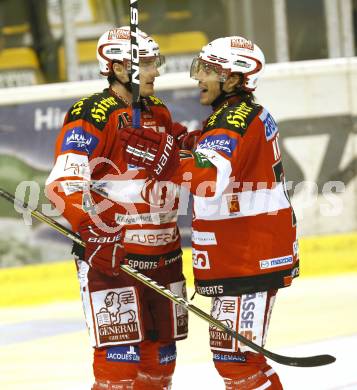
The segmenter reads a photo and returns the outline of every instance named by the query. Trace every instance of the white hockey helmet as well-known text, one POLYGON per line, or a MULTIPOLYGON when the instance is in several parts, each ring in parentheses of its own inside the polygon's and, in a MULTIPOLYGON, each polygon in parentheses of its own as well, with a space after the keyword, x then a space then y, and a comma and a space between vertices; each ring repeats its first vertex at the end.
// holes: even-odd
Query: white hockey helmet
POLYGON ((198 73, 201 69, 207 74, 212 74, 218 81, 222 82, 226 81, 229 75, 233 73, 240 73, 243 77, 242 88, 250 93, 255 90, 259 78, 263 72, 265 64, 265 58, 263 53, 259 47, 251 41, 239 36, 231 36, 216 39, 203 47, 199 55, 192 61, 190 77, 194 79, 198 80, 198 73))
MULTIPOLYGON (((114 28, 105 32, 98 40, 97 49, 97 58, 99 62, 100 72, 102 75, 107 76, 112 73, 112 66, 113 62, 121 62, 125 65, 127 70, 130 70, 131 60, 131 52, 130 29, 129 25, 118 28, 114 28)), ((157 69, 163 66, 165 62, 165 58, 160 54, 158 45, 153 38, 149 36, 144 32, 138 29, 138 35, 139 55, 140 59, 155 60, 155 64, 157 69)))

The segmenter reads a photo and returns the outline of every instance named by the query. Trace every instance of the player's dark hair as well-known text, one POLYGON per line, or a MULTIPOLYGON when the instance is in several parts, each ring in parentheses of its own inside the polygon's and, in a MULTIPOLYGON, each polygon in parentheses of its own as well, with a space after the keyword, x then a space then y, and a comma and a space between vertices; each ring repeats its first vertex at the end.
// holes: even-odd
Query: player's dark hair
POLYGON ((243 79, 243 75, 239 73, 235 73, 238 74, 240 78, 240 82, 239 83, 236 87, 235 91, 238 96, 244 101, 248 103, 254 103, 255 101, 255 95, 251 92, 246 91, 243 89, 242 88, 243 79))

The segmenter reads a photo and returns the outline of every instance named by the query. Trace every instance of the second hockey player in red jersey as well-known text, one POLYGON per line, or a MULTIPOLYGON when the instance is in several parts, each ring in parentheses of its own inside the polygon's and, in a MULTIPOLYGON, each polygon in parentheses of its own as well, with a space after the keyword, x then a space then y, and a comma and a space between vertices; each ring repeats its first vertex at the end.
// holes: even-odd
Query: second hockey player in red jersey
MULTIPOLYGON (((299 272, 298 247, 296 236, 296 221, 286 188, 280 148, 278 127, 268 110, 255 102, 253 92, 262 73, 265 63, 264 55, 257 45, 243 37, 234 36, 216 39, 203 48, 198 57, 192 62, 191 77, 199 81, 201 105, 212 105, 213 112, 204 123, 202 134, 194 151, 181 153, 180 165, 172 171, 170 181, 188 185, 194 196, 194 211, 192 228, 193 265, 196 291, 200 294, 212 297, 212 315, 225 324, 261 346, 265 343, 270 318, 277 290, 290 285, 299 272), (189 173, 191 180, 186 182, 189 173)), ((210 341, 215 367, 224 380, 227 390, 243 390, 283 389, 278 376, 267 363, 263 355, 255 353, 220 330, 210 327, 210 341)), ((157 149, 147 130, 128 129, 120 135, 126 151, 126 159, 146 168, 151 175, 160 180, 159 162, 160 155, 151 160, 137 158, 143 142, 146 150, 157 149)), ((166 159, 174 161, 178 152, 173 149, 166 159)))
MULTIPOLYGON (((120 270, 120 263, 124 262, 181 296, 185 295, 185 282, 182 272, 180 240, 177 223, 178 186, 169 182, 164 188, 149 178, 145 170, 125 162, 118 134, 131 123, 132 112, 131 105, 132 96, 129 72, 131 64, 130 31, 127 26, 106 31, 98 41, 97 52, 101 73, 108 77, 109 88, 78 101, 69 109, 56 143, 54 167, 47 181, 47 194, 86 243, 85 251, 76 248, 76 261, 84 310, 94 354, 93 369, 95 380, 92 390, 170 390, 176 359, 176 348, 175 341, 186 338, 188 324, 187 311, 176 305, 120 270)), ((174 142, 174 138, 184 143, 190 143, 190 137, 182 126, 172 123, 170 113, 161 100, 154 96, 154 82, 163 60, 156 42, 145 33, 139 31, 140 66, 141 124, 153 129, 154 135, 161 134, 163 150, 166 146, 178 148, 174 142)))

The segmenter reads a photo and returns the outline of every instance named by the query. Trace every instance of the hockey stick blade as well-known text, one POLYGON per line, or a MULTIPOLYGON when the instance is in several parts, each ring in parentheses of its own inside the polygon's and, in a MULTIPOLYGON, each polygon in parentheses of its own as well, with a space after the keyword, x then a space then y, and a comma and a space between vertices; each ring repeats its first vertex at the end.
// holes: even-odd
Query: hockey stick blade
MULTIPOLYGON (((290 357, 277 354, 263 348, 233 330, 197 307, 191 304, 185 299, 176 295, 166 288, 150 278, 127 265, 120 265, 123 271, 156 291, 160 294, 174 302, 184 307, 188 310, 207 322, 213 327, 220 329, 258 353, 262 353, 266 357, 280 364, 297 367, 314 367, 326 365, 335 362, 336 358, 330 355, 320 355, 305 357, 290 357)), ((78 235, 73 232, 36 209, 31 209, 25 202, 21 202, 8 192, 0 188, 0 196, 21 208, 31 213, 31 215, 42 222, 46 223, 70 239, 85 247, 85 243, 78 235)))

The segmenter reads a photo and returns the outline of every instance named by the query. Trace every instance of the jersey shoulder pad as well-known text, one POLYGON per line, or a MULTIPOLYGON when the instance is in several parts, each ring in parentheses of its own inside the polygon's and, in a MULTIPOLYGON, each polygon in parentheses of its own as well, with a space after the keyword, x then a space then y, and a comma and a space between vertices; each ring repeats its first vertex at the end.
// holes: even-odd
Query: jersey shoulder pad
POLYGON ((245 101, 241 101, 230 105, 228 102, 224 104, 209 117, 204 128, 204 132, 218 128, 222 128, 230 130, 238 133, 243 137, 247 129, 250 124, 263 108, 259 105, 254 103, 250 103, 245 101))
POLYGON ((125 107, 125 104, 119 100, 109 94, 107 89, 100 93, 96 93, 88 97, 83 98, 78 101, 72 106, 68 112, 67 122, 76 121, 74 120, 83 119, 93 124, 98 130, 103 130, 108 121, 110 114, 114 111, 121 108, 125 107))

